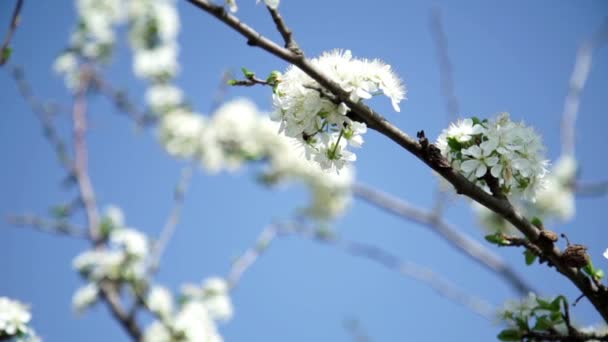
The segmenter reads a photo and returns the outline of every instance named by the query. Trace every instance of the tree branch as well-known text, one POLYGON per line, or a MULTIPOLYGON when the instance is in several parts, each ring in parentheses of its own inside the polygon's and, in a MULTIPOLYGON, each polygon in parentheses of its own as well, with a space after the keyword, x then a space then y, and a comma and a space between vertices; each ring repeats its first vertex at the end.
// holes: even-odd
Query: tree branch
MULTIPOLYGON (((458 193, 467 196, 502 216, 533 242, 539 237, 539 230, 526 219, 505 199, 492 196, 466 179, 465 177, 443 163, 425 149, 415 140, 395 126, 382 116, 362 103, 350 101, 348 92, 344 90, 335 82, 327 77, 317 68, 304 57, 278 45, 242 22, 235 16, 226 12, 223 7, 215 5, 207 0, 186 0, 191 4, 216 18, 248 39, 248 45, 257 46, 282 59, 295 65, 325 88, 334 94, 351 109, 354 114, 369 127, 386 136, 422 161, 453 185, 458 193)), ((560 260, 561 251, 552 244, 543 248, 543 253, 555 268, 583 292, 602 316, 604 320, 608 322, 608 293, 598 289, 591 283, 590 279, 579 270, 568 266, 560 260)))
POLYGON ((278 32, 280 33, 284 41, 284 47, 296 54, 303 54, 302 50, 299 48, 298 44, 294 40, 292 31, 287 26, 285 22, 280 14, 277 9, 274 9, 269 6, 266 6, 274 22, 278 32))
MULTIPOLYGON (((97 249, 104 249, 104 242, 99 230, 100 219, 97 207, 94 190, 88 174, 88 156, 86 142, 87 118, 86 120, 87 102, 87 95, 91 82, 92 72, 87 65, 81 67, 80 74, 80 82, 74 98, 73 113, 74 172, 85 211, 90 240, 97 249)), ((100 284, 100 293, 115 319, 118 320, 130 337, 136 341, 140 341, 142 337, 141 331, 133 315, 128 314, 122 305, 121 299, 117 289, 112 283, 102 281, 100 284)))
POLYGON ((10 43, 13 36, 19 24, 20 20, 20 14, 23 4, 24 0, 17 0, 13 13, 9 28, 2 45, 0 49, 0 66, 4 65, 8 60, 10 56, 11 52, 10 43))
POLYGON ((511 287, 521 295, 525 295, 530 292, 534 292, 530 286, 497 255, 483 245, 468 236, 433 213, 413 206, 402 200, 389 195, 378 190, 359 183, 354 185, 352 189, 354 195, 359 198, 381 209, 405 219, 419 224, 428 228, 432 231, 437 234, 462 253, 480 265, 503 278, 511 287))

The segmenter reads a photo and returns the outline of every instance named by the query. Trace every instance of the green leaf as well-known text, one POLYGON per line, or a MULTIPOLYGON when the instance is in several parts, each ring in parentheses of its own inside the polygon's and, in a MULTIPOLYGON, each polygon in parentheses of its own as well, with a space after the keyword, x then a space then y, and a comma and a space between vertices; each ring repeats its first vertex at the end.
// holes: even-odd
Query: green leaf
POLYGON ((242 71, 244 76, 249 79, 255 77, 255 73, 251 71, 244 67, 242 67, 242 71))
POLYGON ((541 228, 543 227, 543 223, 541 219, 538 217, 534 217, 531 219, 531 223, 535 226, 539 228, 541 228))
POLYGON ((470 119, 472 120, 474 125, 480 124, 483 122, 477 117, 474 116, 470 119))
POLYGON ((560 295, 561 296, 556 297, 551 303, 551 307, 550 310, 554 312, 561 312, 561 308, 560 303, 563 301, 565 305, 568 305, 567 301, 565 297, 560 295))
POLYGON ((452 137, 448 137, 447 140, 448 145, 452 150, 456 151, 460 151, 463 147, 463 146, 456 138, 452 137))
POLYGON ((487 235, 484 238, 489 242, 495 244, 499 246, 506 246, 510 245, 509 241, 504 238, 503 234, 498 232, 498 233, 487 235))
POLYGON ((11 47, 6 47, 2 50, 2 54, 1 58, 3 63, 7 62, 10 57, 11 57, 13 50, 11 47))
POLYGON ((531 250, 526 249, 524 252, 526 265, 532 265, 535 261, 537 257, 535 254, 530 251, 531 250))
POLYGON ((542 317, 538 317, 535 325, 533 329, 543 331, 548 329, 552 327, 553 326, 553 322, 550 321, 547 316, 540 316, 542 317))
POLYGON ((561 296, 559 296, 552 300, 553 301, 548 301, 537 297, 536 302, 537 300, 538 306, 535 310, 544 310, 552 312, 561 312, 560 303, 564 298, 561 296))
POLYGON ((233 86, 237 84, 238 82, 238 80, 232 79, 231 79, 227 81, 227 84, 231 86, 233 86))
POLYGON ((515 329, 505 329, 500 332, 497 336, 498 339, 502 341, 520 341, 522 336, 521 332, 515 329))
POLYGON ((268 77, 267 76, 266 82, 272 85, 276 85, 279 82, 281 74, 279 71, 272 71, 268 77))
POLYGON ((603 270, 601 269, 595 269, 594 276, 595 278, 599 280, 600 279, 604 278, 605 274, 603 270))

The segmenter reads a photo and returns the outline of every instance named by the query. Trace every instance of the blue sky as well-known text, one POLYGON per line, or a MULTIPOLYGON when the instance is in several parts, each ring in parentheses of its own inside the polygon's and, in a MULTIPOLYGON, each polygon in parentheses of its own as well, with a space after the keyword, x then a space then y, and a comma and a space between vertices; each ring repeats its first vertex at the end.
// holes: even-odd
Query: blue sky
MULTIPOLYGON (((345 319, 355 317, 374 341, 427 340, 492 340, 500 328, 434 293, 430 288, 367 261, 295 236, 277 241, 244 277, 232 296, 236 317, 220 328, 227 341, 351 341, 342 324, 345 319)), ((576 52, 581 40, 591 35, 608 13, 608 3, 601 1, 490 1, 436 1, 441 6, 462 116, 488 117, 503 110, 533 126, 542 134, 551 160, 560 154, 560 117, 576 52)), ((373 106, 410 135, 423 128, 433 139, 447 124, 433 42, 428 29, 428 15, 433 3, 422 1, 282 1, 281 10, 308 57, 336 48, 351 49, 354 56, 384 59, 406 81, 409 99, 401 104, 401 113, 393 113, 389 101, 374 101, 373 106)), ((287 218, 308 196, 300 185, 272 191, 255 184, 255 166, 231 174, 209 175, 197 169, 186 199, 181 223, 162 263, 158 280, 176 291, 183 282, 198 282, 210 275, 226 275, 232 259, 252 244, 261 230, 274 219, 287 218)), ((72 258, 88 247, 85 242, 12 227, 0 220, 0 293, 31 304, 36 330, 48 341, 127 341, 126 336, 101 305, 79 318, 70 309, 71 294, 82 283, 71 267, 72 258)), ((100 205, 117 204, 125 210, 128 224, 154 236, 159 232, 172 206, 172 192, 184 164, 169 157, 159 146, 154 128, 140 132, 101 97, 90 101, 90 170, 100 205)), ((26 212, 46 215, 50 207, 75 196, 60 185, 64 176, 43 136, 39 125, 5 70, 0 76, 0 150, 4 165, 0 170, 0 215, 26 212)), ((516 294, 496 276, 474 264, 428 230, 386 214, 357 200, 334 227, 346 238, 377 245, 403 258, 432 268, 465 290, 498 305, 516 294)), ((206 113, 223 70, 245 67, 264 74, 287 65, 258 49, 248 47, 244 39, 184 1, 179 1, 182 26, 180 58, 183 68, 178 80, 196 109, 206 113)), ((75 20, 73 2, 25 2, 22 22, 14 38, 12 62, 23 66, 37 95, 69 105, 71 99, 50 65, 66 43, 75 20)), ((383 136, 371 131, 356 163, 358 179, 423 207, 432 206, 436 180, 428 168, 383 136)), ((577 157, 582 165, 581 180, 605 180, 608 115, 608 48, 595 52, 593 68, 583 95, 577 125, 577 157)), ((587 245, 597 267, 608 269, 608 260, 601 258, 608 236, 602 214, 608 204, 607 197, 578 199, 576 217, 568 223, 551 225, 554 230, 567 233, 570 239, 587 245)), ((573 301, 580 293, 554 270, 541 266, 525 267, 521 250, 499 248, 498 252, 544 295, 564 294, 573 301)), ((106 76, 117 87, 125 89, 142 107, 144 84, 131 75, 131 60, 123 39, 106 76)), ((238 16, 261 32, 278 40, 266 11, 252 0, 240 0, 238 16)), ((452 201, 445 216, 467 234, 484 241, 465 199, 452 201)), ((249 96, 263 109, 270 109, 271 99, 267 88, 231 89, 226 98, 249 96)), ((572 311, 580 324, 592 324, 601 320, 585 300, 572 311)), ((7 23, 14 2, 4 0, 0 5, 0 22, 7 23)), ((58 126, 66 136, 70 133, 69 118, 61 117, 58 126)))

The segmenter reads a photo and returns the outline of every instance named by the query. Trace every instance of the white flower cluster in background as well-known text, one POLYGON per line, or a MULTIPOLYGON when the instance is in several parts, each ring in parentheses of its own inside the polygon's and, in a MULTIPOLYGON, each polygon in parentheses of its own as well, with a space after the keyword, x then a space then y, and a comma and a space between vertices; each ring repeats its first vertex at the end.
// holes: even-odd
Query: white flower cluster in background
POLYGON ((495 177, 504 194, 534 201, 540 190, 544 188, 546 181, 545 177, 547 173, 546 167, 548 163, 544 156, 544 147, 538 134, 531 128, 526 126, 522 123, 515 123, 510 120, 508 113, 502 113, 496 119, 482 121, 476 118, 461 120, 444 130, 437 140, 437 145, 452 167, 477 185, 490 192, 485 177, 495 177))
POLYGON ((20 302, 6 297, 0 297, 0 340, 9 340, 13 339, 16 341, 30 342, 41 341, 36 335, 33 329, 29 325, 31 318, 31 314, 28 307, 20 302))
MULTIPOLYGON (((347 149, 349 147, 360 147, 363 142, 363 135, 367 129, 365 124, 354 121, 347 116, 350 110, 345 103, 337 103, 322 86, 298 68, 291 65, 284 74, 277 77, 278 83, 274 90, 273 101, 275 109, 273 118, 281 123, 280 129, 286 136, 297 139, 305 149, 305 155, 308 159, 315 160, 324 170, 339 171, 348 163, 356 160, 356 155, 347 149)), ((336 50, 322 54, 319 58, 311 59, 311 63, 350 94, 351 101, 358 102, 381 94, 389 97, 395 110, 399 111, 399 104, 405 95, 405 89, 400 79, 395 75, 390 66, 381 61, 353 58, 350 51, 336 50)))
POLYGON ((351 201, 350 186, 353 181, 353 170, 348 166, 339 174, 325 172, 315 163, 309 161, 304 157, 306 148, 297 140, 278 134, 278 124, 259 111, 251 101, 244 99, 235 99, 223 105, 209 118, 180 109, 165 115, 161 122, 160 133, 161 141, 169 153, 177 157, 198 159, 207 170, 214 172, 225 170, 236 170, 248 161, 265 160, 267 164, 263 178, 268 184, 275 184, 287 180, 300 180, 310 188, 312 195, 312 202, 304 211, 315 218, 330 219, 340 215, 351 201))
POLYGON ((134 229, 125 226, 123 213, 119 208, 112 206, 107 209, 101 224, 102 234, 108 238, 109 248, 99 248, 86 251, 78 255, 73 261, 73 267, 89 282, 76 291, 73 297, 73 306, 76 312, 81 312, 97 302, 99 294, 99 282, 106 280, 120 282, 135 283, 144 279, 146 275, 147 258, 149 253, 149 241, 144 234, 134 229))
POLYGON ((177 41, 180 25, 179 17, 174 0, 130 0, 128 8, 130 23, 130 40, 134 55, 134 70, 136 75, 142 78, 155 80, 159 82, 172 79, 179 71, 179 64, 177 60, 179 49, 177 41))
POLYGON ((191 284, 184 285, 181 292, 181 304, 179 310, 173 312, 173 297, 167 289, 160 287, 153 288, 148 295, 147 306, 155 313, 159 319, 153 322, 146 330, 144 336, 144 342, 168 342, 173 341, 196 342, 201 341, 218 342, 223 340, 217 329, 216 323, 231 319, 233 314, 232 304, 228 294, 228 286, 224 279, 216 277, 206 279, 202 286, 191 284))
MULTIPOLYGON (((363 143, 362 135, 366 130, 365 125, 351 120, 343 116, 327 119, 335 123, 344 122, 340 132, 326 132, 310 139, 305 143, 300 139, 286 138, 278 134, 279 125, 270 121, 250 102, 243 100, 234 101, 223 106, 210 118, 206 118, 185 106, 183 92, 173 82, 179 71, 177 35, 180 27, 179 14, 176 9, 175 0, 132 0, 125 2, 114 0, 79 0, 78 8, 81 22, 95 22, 94 36, 89 37, 88 31, 78 26, 74 34, 80 37, 87 33, 87 42, 98 43, 111 48, 115 40, 113 30, 115 25, 126 21, 129 25, 129 39, 133 54, 133 70, 137 76, 149 82, 145 98, 150 109, 157 115, 162 143, 169 153, 177 157, 199 159, 204 167, 211 172, 239 169, 246 161, 268 160, 268 167, 263 178, 270 184, 288 180, 300 180, 310 188, 312 195, 311 204, 303 210, 308 214, 323 219, 333 218, 341 213, 350 201, 349 185, 353 182, 352 168, 344 168, 345 161, 354 159, 354 155, 346 149, 346 145, 359 146, 363 143), (317 166, 304 159, 311 157, 311 141, 317 139, 320 152, 316 154, 317 166), (320 169, 343 168, 339 175, 325 173, 320 169), (100 24, 96 18, 105 16, 110 19, 100 24)), ((367 98, 381 91, 390 97, 395 105, 403 98, 403 87, 387 66, 378 61, 353 60, 348 53, 335 52, 315 61, 321 69, 341 68, 342 61, 348 61, 349 70, 335 70, 330 73, 346 89, 353 92, 354 98, 367 98), (338 74, 365 68, 350 78, 338 74)), ((83 55, 80 47, 72 47, 55 61, 55 69, 66 76, 69 86, 73 89, 77 83, 79 62, 83 57, 97 62, 108 55, 83 55)), ((117 262, 119 252, 107 252, 101 254, 110 262, 117 262)), ((90 286, 83 288, 82 298, 90 297, 94 292, 90 286)), ((300 87, 321 102, 319 92, 300 87)), ((308 85, 317 84, 301 73, 298 77, 305 80, 308 85)), ((278 6, 278 1, 265 1, 266 5, 273 7, 278 6)), ((327 107, 333 110, 338 107, 328 102, 327 107)), ((347 108, 343 105, 339 108, 346 113, 347 108)), ((296 76, 296 70, 286 73, 296 76)))
POLYGON ((66 84, 72 90, 78 87, 78 76, 79 62, 81 59, 92 60, 102 62, 108 59, 112 51, 116 41, 115 34, 115 29, 117 25, 124 23, 126 19, 124 2, 120 0, 77 0, 76 5, 78 20, 76 27, 71 36, 69 46, 56 60, 54 66, 55 71, 64 76, 66 84))
MULTIPOLYGON (((575 213, 575 197, 573 191, 573 185, 575 181, 577 168, 577 163, 573 156, 565 155, 559 158, 553 165, 550 172, 546 178, 545 186, 538 191, 535 202, 519 200, 512 203, 524 217, 537 217, 542 219, 543 221, 556 219, 565 222, 571 220, 575 213)), ((499 215, 477 203, 473 201, 472 205, 475 212, 481 225, 486 228, 491 232, 515 233, 517 230, 507 221, 499 215)))

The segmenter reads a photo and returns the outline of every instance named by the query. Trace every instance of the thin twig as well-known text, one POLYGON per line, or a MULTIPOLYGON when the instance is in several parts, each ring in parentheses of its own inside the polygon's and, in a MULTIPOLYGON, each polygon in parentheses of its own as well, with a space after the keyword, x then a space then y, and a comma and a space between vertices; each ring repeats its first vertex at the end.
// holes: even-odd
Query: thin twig
POLYGON ((248 249, 238 258, 234 262, 227 277, 228 286, 232 289, 236 287, 243 275, 255 262, 264 252, 277 235, 278 226, 274 225, 270 225, 261 232, 254 246, 248 249))
POLYGON ((87 238, 87 232, 85 228, 76 226, 64 220, 54 220, 42 218, 34 215, 11 215, 7 217, 7 222, 11 225, 32 228, 36 230, 52 234, 62 235, 80 238, 87 238))
MULTIPOLYGON (((196 164, 197 163, 193 162, 182 168, 180 178, 174 191, 173 202, 173 207, 169 216, 160 234, 159 238, 154 247, 150 259, 150 272, 154 273, 157 271, 165 249, 172 238, 179 222, 183 206, 186 193, 189 187, 196 164)), ((209 108, 210 114, 217 109, 226 95, 228 89, 227 82, 231 76, 231 72, 224 72, 211 101, 209 108)))
POLYGON ((79 85, 75 95, 73 110, 73 123, 74 127, 73 131, 74 149, 74 173, 77 181, 88 223, 90 238, 98 244, 102 242, 100 240, 99 225, 100 219, 97 207, 96 200, 92 184, 88 174, 88 155, 85 138, 87 129, 87 117, 86 119, 87 103, 86 97, 90 84, 91 76, 88 66, 82 66, 79 85))
POLYGON ((355 196, 381 209, 389 212, 407 220, 415 222, 428 228, 432 231, 440 236, 447 242, 459 251, 480 265, 503 278, 512 288, 520 294, 525 295, 533 291, 531 287, 497 255, 483 245, 468 236, 433 213, 416 207, 402 200, 389 195, 378 190, 361 184, 355 184, 352 189, 355 196))
POLYGON ((429 19, 429 28, 435 45, 439 68, 441 92, 444 98, 449 121, 455 121, 459 116, 459 101, 455 93, 455 90, 453 76, 453 68, 448 51, 448 42, 443 25, 441 9, 435 5, 430 12, 429 19))
POLYGON ((128 313, 123 307, 118 291, 112 283, 102 281, 100 284, 100 289, 101 297, 106 303, 112 314, 134 341, 141 341, 143 336, 141 330, 133 316, 128 313))
POLYGON ((19 24, 20 20, 20 14, 23 4, 24 0, 17 0, 13 13, 9 28, 4 40, 4 41, 0 50, 0 66, 4 65, 8 60, 11 53, 10 43, 13 36, 19 24))
POLYGON ((278 32, 280 33, 284 41, 284 47, 293 52, 297 54, 302 54, 302 51, 294 40, 292 31, 287 26, 281 15, 276 8, 275 10, 269 6, 266 6, 274 22, 278 32))
MULTIPOLYGON (((329 78, 318 68, 300 54, 295 53, 277 44, 242 22, 235 16, 226 12, 222 6, 215 5, 208 0, 185 0, 214 17, 246 38, 249 45, 259 47, 276 56, 296 66, 326 89, 335 95, 350 108, 352 113, 356 119, 367 124, 370 129, 374 129, 399 145, 422 161, 453 185, 457 193, 467 196, 500 215, 512 224, 531 241, 536 241, 540 233, 538 228, 533 225, 516 210, 508 200, 490 195, 451 167, 446 167, 442 160, 438 160, 435 154, 430 154, 414 139, 362 102, 355 102, 350 99, 350 94, 329 78)), ((548 260, 555 266, 557 271, 566 277, 580 289, 608 323, 608 292, 601 291, 594 287, 587 276, 578 269, 570 267, 560 259, 561 251, 555 245, 544 248, 543 253, 548 260)))
POLYGON ((71 174, 73 171, 72 161, 68 155, 66 144, 59 135, 54 125, 53 118, 57 115, 59 106, 57 105, 46 105, 35 96, 25 76, 23 69, 17 66, 11 66, 10 71, 11 75, 16 84, 19 91, 22 97, 30 107, 42 125, 43 131, 45 137, 53 148, 58 159, 62 166, 71 174))
MULTIPOLYGON (((448 51, 448 40, 443 26, 442 13, 440 7, 436 6, 431 9, 429 16, 429 29, 435 45, 439 70, 441 94, 444 99, 447 116, 446 116, 448 123, 458 119, 460 111, 459 105, 459 101, 455 93, 455 89, 453 75, 453 68, 448 51)), ((434 215, 440 219, 451 194, 447 192, 439 185, 435 192, 435 198, 433 211, 434 215)))
POLYGON ((173 202, 173 207, 169 216, 160 234, 160 236, 154 247, 150 257, 150 268, 153 273, 158 269, 163 253, 172 237, 176 229, 179 222, 184 202, 185 195, 189 186, 192 177, 194 166, 193 164, 189 164, 182 169, 180 179, 174 191, 173 202))
POLYGON ((590 40, 584 41, 579 48, 577 54, 574 68, 570 80, 568 93, 565 100, 564 109, 562 116, 562 154, 569 155, 574 155, 575 149, 575 124, 580 104, 580 97, 592 66, 592 56, 593 50, 599 48, 608 42, 608 20, 606 18, 590 40))
POLYGON ((476 314, 486 319, 491 320, 495 318, 495 308, 486 301, 469 294, 458 288, 453 284, 436 273, 432 269, 421 266, 409 261, 402 261, 398 257, 383 249, 373 245, 362 243, 349 241, 333 236, 328 237, 322 234, 318 234, 314 230, 305 228, 300 225, 284 228, 279 231, 279 235, 293 235, 302 236, 314 241, 318 242, 341 249, 352 255, 373 261, 383 266, 404 276, 418 281, 428 286, 441 296, 461 305, 469 309, 476 314))
POLYGON ((317 242, 340 249, 352 255, 370 260, 379 264, 406 277, 414 279, 427 285, 440 295, 459 304, 464 306, 480 316, 489 320, 494 319, 494 307, 486 301, 465 292, 457 288, 451 283, 428 268, 423 267, 409 261, 402 261, 396 256, 378 247, 372 245, 349 241, 333 236, 327 236, 319 233, 300 224, 294 223, 292 224, 275 224, 264 229, 258 239, 255 246, 247 250, 233 265, 227 278, 230 288, 234 288, 244 273, 264 252, 276 237, 298 236, 317 242))

